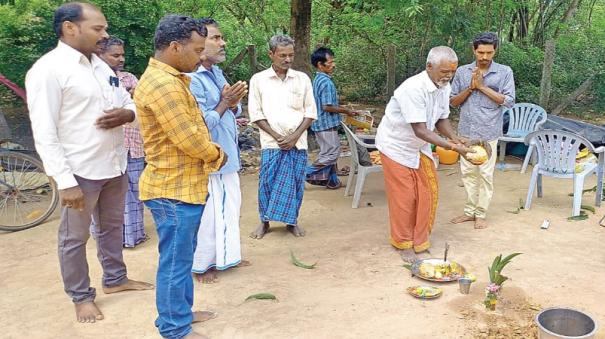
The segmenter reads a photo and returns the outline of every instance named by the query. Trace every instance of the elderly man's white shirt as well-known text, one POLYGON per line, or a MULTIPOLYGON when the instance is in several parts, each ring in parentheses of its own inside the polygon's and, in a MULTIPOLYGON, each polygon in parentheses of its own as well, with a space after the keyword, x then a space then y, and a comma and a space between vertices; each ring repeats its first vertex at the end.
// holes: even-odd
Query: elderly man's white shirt
POLYGON ((450 84, 439 89, 432 81, 425 70, 418 74, 407 79, 396 89, 385 110, 385 114, 378 128, 376 139, 376 145, 379 151, 394 161, 406 167, 415 169, 419 168, 420 152, 432 159, 431 145, 416 136, 411 125, 413 123, 426 123, 427 129, 433 131, 438 120, 449 118, 449 97, 451 90, 450 84))
MULTIPOLYGON (((273 68, 269 68, 256 74, 250 79, 250 90, 248 102, 249 117, 252 122, 266 120, 274 131, 285 136, 295 131, 305 118, 317 119, 317 111, 311 81, 305 73, 289 69, 284 80, 278 77, 273 68)), ((267 133, 260 128, 260 141, 262 149, 273 148, 279 148, 277 141, 267 133)), ((297 149, 307 149, 307 133, 305 130, 295 145, 297 149)))
POLYGON ((60 41, 57 47, 40 58, 27 73, 26 78, 27 100, 36 148, 44 164, 46 173, 54 178, 60 190, 78 185, 74 175, 93 180, 112 178, 123 174, 126 169, 126 156, 123 143, 124 139, 122 125, 107 131, 95 126, 95 121, 103 115, 106 109, 122 107, 137 112, 134 103, 128 92, 122 86, 116 87, 110 85, 110 77, 116 76, 112 69, 93 53, 90 62, 83 54, 60 41))

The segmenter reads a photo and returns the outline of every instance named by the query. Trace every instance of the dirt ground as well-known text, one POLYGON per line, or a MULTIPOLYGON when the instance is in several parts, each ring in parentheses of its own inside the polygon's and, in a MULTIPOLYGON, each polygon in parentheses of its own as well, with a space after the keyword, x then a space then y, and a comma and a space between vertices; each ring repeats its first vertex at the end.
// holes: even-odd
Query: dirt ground
MULTIPOLYGON (((474 230, 471 224, 451 225, 447 221, 462 211, 465 195, 456 166, 444 166, 439 169, 440 199, 436 225, 432 237, 432 254, 442 256, 445 241, 451 245, 449 256, 478 277, 469 295, 460 295, 457 284, 442 284, 444 295, 436 300, 420 301, 407 294, 405 288, 423 282, 412 277, 388 242, 388 219, 382 174, 368 176, 360 208, 351 210, 351 197, 343 197, 344 190, 331 191, 315 187, 307 188, 299 222, 307 231, 306 238, 294 239, 280 224, 262 240, 252 240, 247 236, 257 225, 257 175, 242 176, 243 202, 241 224, 244 257, 252 262, 252 266, 235 269, 221 274, 219 283, 212 285, 195 284, 196 308, 216 310, 220 316, 208 322, 194 325, 194 329, 213 338, 534 338, 537 332, 532 319, 541 308, 564 305, 580 309, 594 316, 601 325, 605 326, 605 305, 602 300, 605 277, 605 228, 598 226, 598 221, 605 212, 604 206, 587 220, 571 222, 565 220, 571 212, 571 181, 544 179, 544 198, 535 200, 531 210, 513 214, 505 211, 516 209, 519 198, 525 199, 530 174, 496 171, 496 192, 489 215, 490 227, 485 230, 474 230), (511 279, 505 283, 499 311, 486 312, 481 304, 488 278, 487 267, 496 255, 523 251, 503 272, 511 279), (290 250, 307 263, 318 261, 316 270, 306 270, 293 266, 289 261, 290 250), (279 301, 244 301, 246 297, 259 292, 274 293, 279 301), (538 227, 546 217, 552 224, 547 231, 538 227)), ((107 319, 95 324, 77 324, 73 307, 62 289, 56 253, 56 233, 58 221, 56 216, 46 224, 24 232, 0 234, 0 338, 159 338, 153 323, 156 316, 153 291, 105 295, 99 290, 97 301, 107 319)), ((130 278, 154 281, 157 264, 157 238, 150 216, 147 212, 147 229, 152 239, 133 250, 124 250, 130 278)), ((101 271, 95 256, 95 244, 91 240, 88 247, 91 278, 95 286, 100 287, 101 271)), ((594 204, 594 193, 585 194, 584 204, 594 204)), ((595 181, 589 181, 585 187, 592 187, 595 181)), ((605 337, 601 329, 599 338, 605 337)))

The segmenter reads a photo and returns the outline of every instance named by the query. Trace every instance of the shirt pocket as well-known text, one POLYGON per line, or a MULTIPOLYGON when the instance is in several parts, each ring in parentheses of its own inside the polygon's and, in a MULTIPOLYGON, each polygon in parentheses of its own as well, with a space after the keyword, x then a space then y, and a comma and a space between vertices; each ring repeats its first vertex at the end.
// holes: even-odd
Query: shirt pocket
POLYGON ((304 94, 300 91, 294 90, 290 92, 290 101, 289 105, 292 109, 297 110, 301 110, 303 107, 304 94))

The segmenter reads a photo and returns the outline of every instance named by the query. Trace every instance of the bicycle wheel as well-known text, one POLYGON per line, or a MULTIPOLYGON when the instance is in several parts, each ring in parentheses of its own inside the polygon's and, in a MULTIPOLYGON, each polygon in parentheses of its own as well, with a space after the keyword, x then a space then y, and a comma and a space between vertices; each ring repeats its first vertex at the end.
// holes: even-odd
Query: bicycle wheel
POLYGON ((45 174, 41 161, 31 156, 14 151, 0 151, 0 230, 13 232, 30 228, 39 225, 51 215, 55 209, 59 199, 58 190, 54 181, 45 174))

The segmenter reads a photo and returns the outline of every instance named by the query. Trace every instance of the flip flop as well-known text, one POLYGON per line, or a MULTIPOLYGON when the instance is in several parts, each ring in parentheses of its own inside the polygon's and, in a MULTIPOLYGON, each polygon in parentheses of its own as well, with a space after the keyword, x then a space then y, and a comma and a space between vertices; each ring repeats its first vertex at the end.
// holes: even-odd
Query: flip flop
POLYGON ((342 187, 342 182, 339 181, 337 185, 336 186, 332 186, 326 185, 326 188, 329 189, 333 190, 338 189, 342 187))
POLYGON ((350 167, 348 166, 346 166, 337 171, 337 175, 340 176, 345 176, 349 175, 350 171, 350 167))

